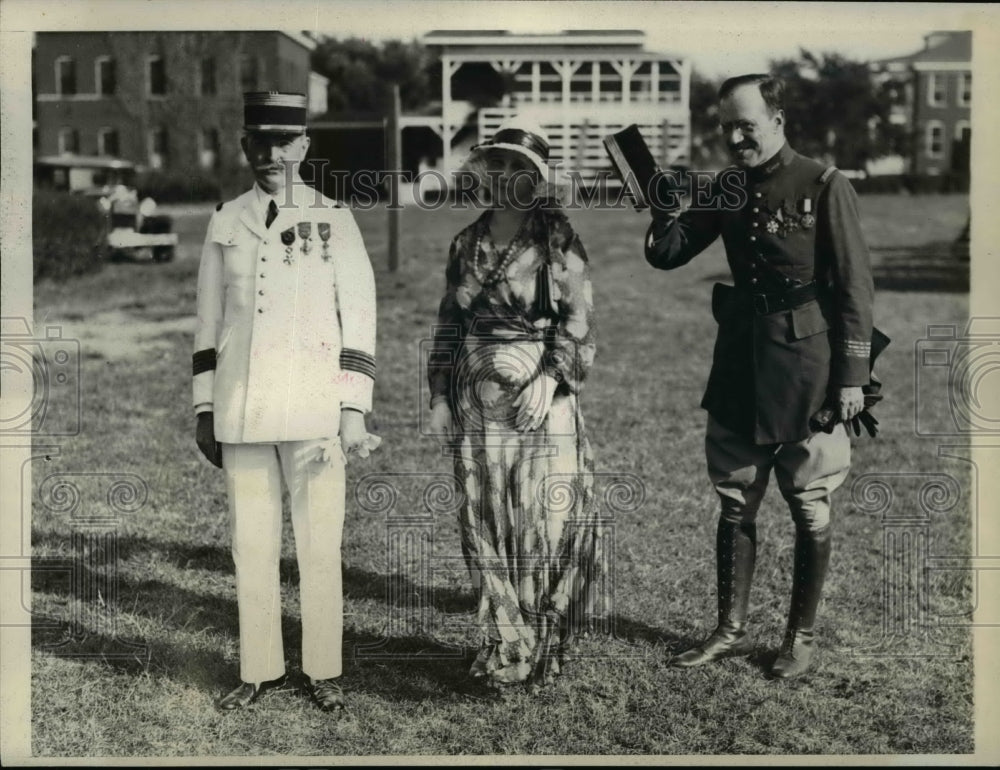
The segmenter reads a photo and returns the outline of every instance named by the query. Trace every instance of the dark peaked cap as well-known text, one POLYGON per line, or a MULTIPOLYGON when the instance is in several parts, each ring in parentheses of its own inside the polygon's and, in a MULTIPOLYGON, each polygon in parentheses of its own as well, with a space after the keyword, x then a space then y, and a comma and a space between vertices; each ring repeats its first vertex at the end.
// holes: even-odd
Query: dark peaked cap
POLYGON ((272 92, 244 92, 244 130, 263 132, 300 133, 306 129, 307 99, 306 95, 298 92, 288 93, 270 91, 272 92))

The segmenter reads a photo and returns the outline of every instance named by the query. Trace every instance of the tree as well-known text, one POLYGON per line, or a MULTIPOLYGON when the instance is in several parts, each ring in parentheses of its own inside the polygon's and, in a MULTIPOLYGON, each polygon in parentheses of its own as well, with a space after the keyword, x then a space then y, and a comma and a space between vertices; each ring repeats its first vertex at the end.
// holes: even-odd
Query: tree
POLYGON ((902 139, 897 128, 889 122, 891 102, 888 94, 874 82, 866 63, 853 61, 837 53, 826 53, 816 56, 803 48, 798 58, 771 61, 771 71, 783 79, 786 87, 785 98, 786 132, 790 142, 799 152, 850 169, 863 169, 868 161, 896 151, 902 139))
POLYGON ((693 70, 691 74, 690 85, 691 132, 692 140, 692 167, 703 169, 728 165, 727 153, 718 121, 718 106, 717 93, 720 82, 708 78, 693 70))
POLYGON ((440 77, 436 80, 432 77, 437 56, 416 40, 408 42, 393 40, 377 45, 368 40, 356 38, 341 40, 328 38, 321 40, 312 54, 312 68, 329 79, 327 94, 329 111, 381 112, 385 109, 386 87, 393 82, 399 84, 403 110, 417 110, 440 96, 440 77))

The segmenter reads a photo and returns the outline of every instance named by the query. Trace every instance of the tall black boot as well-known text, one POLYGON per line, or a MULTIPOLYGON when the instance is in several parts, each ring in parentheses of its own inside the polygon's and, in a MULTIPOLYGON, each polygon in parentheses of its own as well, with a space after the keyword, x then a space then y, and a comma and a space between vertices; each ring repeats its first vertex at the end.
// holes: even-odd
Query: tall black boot
POLYGON ((798 529, 796 534, 791 605, 786 633, 777 658, 771 669, 771 676, 785 679, 799 676, 809 668, 815 647, 814 640, 814 624, 830 557, 831 545, 831 529, 829 525, 817 531, 798 529))
POLYGON ((752 645, 746 633, 749 597, 755 562, 756 544, 756 525, 752 523, 733 523, 720 518, 717 533, 716 551, 717 559, 718 613, 718 625, 705 642, 680 654, 671 661, 672 666, 687 667, 698 666, 728 657, 748 654, 752 649, 752 645))

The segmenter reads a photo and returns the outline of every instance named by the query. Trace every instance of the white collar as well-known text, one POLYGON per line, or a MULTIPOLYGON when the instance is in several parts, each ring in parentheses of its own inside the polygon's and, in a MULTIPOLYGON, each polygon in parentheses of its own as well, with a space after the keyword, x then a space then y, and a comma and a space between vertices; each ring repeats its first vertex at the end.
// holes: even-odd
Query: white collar
POLYGON ((256 201, 260 212, 265 213, 271 201, 274 201, 279 208, 283 200, 279 199, 284 197, 284 190, 282 190, 276 195, 272 195, 263 190, 258 183, 255 182, 253 188, 256 197, 256 201))
POLYGON ((293 205, 297 207, 299 198, 295 189, 296 185, 292 184, 291 196, 288 195, 288 187, 281 189, 277 194, 273 195, 264 191, 256 181, 252 188, 254 192, 258 211, 262 219, 266 218, 267 210, 271 201, 275 201, 274 202, 279 211, 284 207, 288 207, 288 202, 290 196, 293 205))

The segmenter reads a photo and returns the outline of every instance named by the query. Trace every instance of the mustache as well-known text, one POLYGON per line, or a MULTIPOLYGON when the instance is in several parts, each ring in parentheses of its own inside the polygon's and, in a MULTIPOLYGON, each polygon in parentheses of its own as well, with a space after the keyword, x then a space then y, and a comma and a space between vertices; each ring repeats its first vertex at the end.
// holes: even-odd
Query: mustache
POLYGON ((729 145, 730 150, 734 152, 746 149, 755 149, 756 145, 753 143, 749 143, 745 142, 738 145, 729 145))

